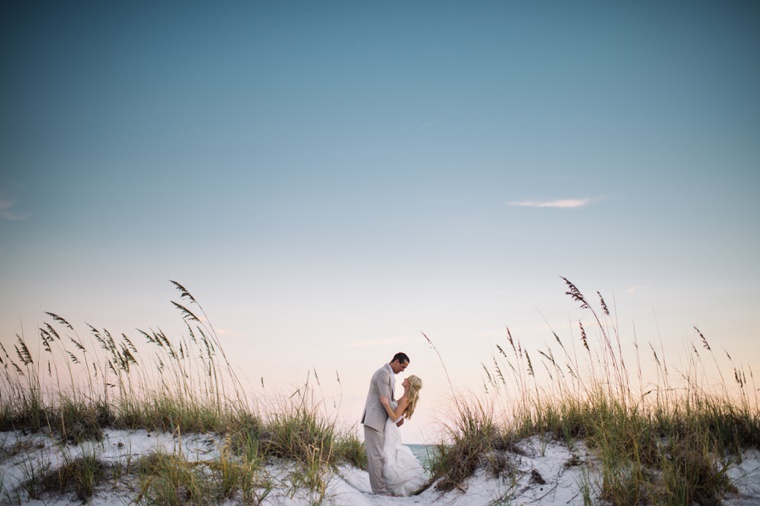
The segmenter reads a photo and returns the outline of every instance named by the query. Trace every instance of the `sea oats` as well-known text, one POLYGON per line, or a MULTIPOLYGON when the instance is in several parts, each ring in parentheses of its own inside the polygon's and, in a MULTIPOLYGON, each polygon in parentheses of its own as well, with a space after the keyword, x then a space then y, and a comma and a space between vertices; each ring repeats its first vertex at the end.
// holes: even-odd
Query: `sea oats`
POLYGON ((53 336, 59 340, 61 340, 60 336, 58 333, 49 323, 45 322, 45 326, 49 334, 53 336))
POLYGON ((49 353, 52 353, 52 350, 50 344, 54 339, 51 334, 43 329, 40 329, 40 334, 43 345, 43 350, 49 353))
POLYGON ((192 312, 184 306, 176 302, 172 301, 172 304, 181 311, 185 320, 200 322, 200 319, 192 312))
POLYGON ((190 323, 185 322, 186 326, 188 330, 189 335, 192 342, 197 345, 198 343, 192 328, 189 324, 190 323))
POLYGON ((67 321, 63 318, 51 312, 46 312, 46 314, 52 318, 57 322, 73 331, 74 329, 72 325, 67 321))
POLYGON ((509 328, 507 327, 506 329, 508 342, 509 342, 514 351, 516 351, 514 341, 509 328))
POLYGON ((704 336, 699 329, 695 326, 693 327, 698 334, 702 341, 703 345, 703 347, 707 349, 709 351, 711 351, 711 348, 709 344, 704 336))
POLYGON ((554 378, 553 374, 544 361, 540 361, 541 364, 545 369, 548 375, 550 380, 553 380, 554 378))
POLYGON ((77 348, 81 351, 86 352, 86 350, 84 346, 73 338, 71 337, 69 337, 70 340, 75 346, 77 348))
POLYGON ((734 370, 734 376, 737 383, 739 384, 740 388, 743 388, 744 384, 744 379, 742 375, 741 376, 735 367, 734 370))
POLYGON ((126 335, 127 334, 121 333, 123 339, 127 344, 130 349, 133 353, 137 353, 137 349, 136 348, 132 342, 126 335))
POLYGON ((103 333, 105 334, 105 339, 107 342, 111 350, 116 350, 116 342, 112 335, 111 334, 107 329, 103 329, 103 333))
POLYGON ((126 346, 122 345, 122 353, 126 360, 131 363, 136 364, 138 363, 134 356, 126 346))
POLYGON ((21 348, 18 347, 18 344, 15 348, 18 356, 22 364, 26 366, 33 363, 32 357, 26 344, 22 338, 17 334, 18 341, 21 348))
POLYGON ((600 304, 605 315, 609 316, 611 314, 610 313, 606 304, 600 292, 598 290, 597 292, 597 296, 598 295, 600 300, 600 304))
POLYGON ((580 302, 580 307, 583 309, 590 309, 589 305, 585 298, 576 286, 566 278, 561 276, 560 277, 567 285, 569 290, 565 293, 578 302, 580 302))
POLYGON ((490 384, 494 385, 494 382, 489 372, 487 367, 481 362, 482 367, 490 384))
POLYGON ((581 321, 578 321, 581 333, 581 340, 583 345, 586 350, 590 352, 589 346, 587 340, 587 336, 583 325, 581 321))
POLYGON ((657 365, 661 367, 661 364, 659 360, 656 352, 652 344, 650 343, 649 343, 651 351, 652 351, 655 361, 657 364, 657 365))
POLYGON ((193 303, 197 304, 197 301, 195 299, 184 286, 177 282, 172 280, 169 281, 176 287, 176 288, 180 293, 181 298, 186 298, 193 302, 193 303))
POLYGON ((96 339, 100 340, 100 331, 92 325, 88 323, 85 322, 85 324, 89 329, 92 335, 93 334, 96 338, 96 339))
POLYGON ((144 331, 140 329, 137 329, 137 331, 143 335, 147 340, 148 342, 152 344, 156 344, 154 339, 151 336, 151 335, 144 331))
POLYGON ((528 353, 526 349, 523 354, 526 358, 528 366, 528 372, 530 376, 534 376, 534 370, 528 353))
POLYGON ((215 354, 216 351, 213 342, 207 337, 205 331, 204 333, 202 329, 199 328, 197 329, 201 336, 201 341, 206 345, 208 349, 210 349, 209 357, 210 357, 215 354))
POLYGON ((494 359, 494 365, 496 373, 500 380, 501 380, 502 384, 506 384, 506 382, 499 365, 495 358, 494 359))

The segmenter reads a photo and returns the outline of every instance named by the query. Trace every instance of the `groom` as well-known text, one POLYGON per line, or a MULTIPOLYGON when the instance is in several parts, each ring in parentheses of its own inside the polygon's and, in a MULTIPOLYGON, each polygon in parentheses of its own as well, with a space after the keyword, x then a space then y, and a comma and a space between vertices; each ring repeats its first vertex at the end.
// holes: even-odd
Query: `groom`
MULTIPOLYGON (((404 371, 410 363, 409 357, 404 353, 397 353, 390 362, 379 369, 373 374, 361 422, 364 426, 365 444, 371 488, 374 494, 388 494, 383 473, 385 459, 383 450, 385 425, 388 418, 387 412, 379 400, 380 394, 394 401, 395 375, 404 371)), ((400 426, 403 422, 403 417, 398 424, 400 426)))

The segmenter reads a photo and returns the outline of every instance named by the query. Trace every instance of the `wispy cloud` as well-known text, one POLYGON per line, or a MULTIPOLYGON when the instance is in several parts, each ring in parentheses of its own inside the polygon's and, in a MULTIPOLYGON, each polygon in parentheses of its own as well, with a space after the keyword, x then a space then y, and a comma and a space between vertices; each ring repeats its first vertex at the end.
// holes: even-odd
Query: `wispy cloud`
POLYGON ((585 206, 592 202, 593 199, 589 198, 583 198, 581 199, 568 199, 548 201, 526 201, 508 202, 507 205, 517 207, 553 208, 576 208, 585 206))
POLYGON ((0 196, 0 219, 12 221, 13 220, 22 220, 26 219, 30 216, 25 213, 19 213, 11 210, 14 205, 15 205, 15 201, 9 200, 0 196))
POLYGON ((409 341, 415 338, 410 337, 391 337, 391 338, 372 340, 366 340, 354 342, 348 345, 349 348, 364 348, 383 347, 409 341))
POLYGON ((219 328, 217 329, 216 330, 217 334, 224 336, 235 337, 243 337, 246 335, 245 334, 226 328, 219 328))

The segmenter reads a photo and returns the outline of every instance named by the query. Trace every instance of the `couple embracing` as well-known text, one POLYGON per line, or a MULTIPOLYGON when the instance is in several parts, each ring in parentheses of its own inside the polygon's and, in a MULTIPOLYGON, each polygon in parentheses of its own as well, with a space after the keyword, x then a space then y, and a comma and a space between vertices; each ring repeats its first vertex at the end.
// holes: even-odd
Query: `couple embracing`
POLYGON ((403 396, 396 401, 394 397, 396 376, 404 371, 409 364, 409 357, 404 353, 397 353, 390 362, 379 369, 373 374, 361 422, 364 426, 365 444, 371 488, 374 494, 403 496, 412 494, 421 488, 427 481, 427 473, 408 447, 402 446, 399 428, 406 419, 410 419, 416 407, 422 382, 419 377, 412 375, 402 381, 404 389, 403 396))

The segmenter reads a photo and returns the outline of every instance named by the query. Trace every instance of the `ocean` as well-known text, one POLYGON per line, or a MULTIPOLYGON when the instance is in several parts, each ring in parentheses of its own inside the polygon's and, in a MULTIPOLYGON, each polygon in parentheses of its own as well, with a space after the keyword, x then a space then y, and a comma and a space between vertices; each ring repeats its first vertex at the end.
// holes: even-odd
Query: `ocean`
POLYGON ((436 445, 422 444, 405 444, 404 446, 408 446, 414 455, 421 463, 425 468, 429 468, 429 464, 431 457, 435 454, 436 450, 436 445))

